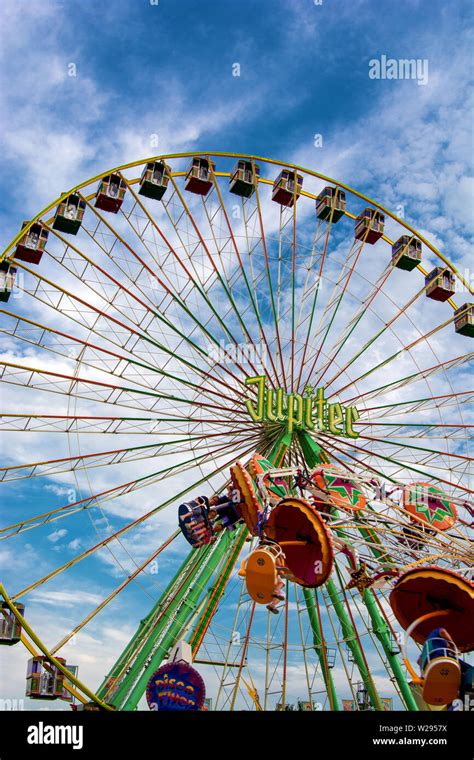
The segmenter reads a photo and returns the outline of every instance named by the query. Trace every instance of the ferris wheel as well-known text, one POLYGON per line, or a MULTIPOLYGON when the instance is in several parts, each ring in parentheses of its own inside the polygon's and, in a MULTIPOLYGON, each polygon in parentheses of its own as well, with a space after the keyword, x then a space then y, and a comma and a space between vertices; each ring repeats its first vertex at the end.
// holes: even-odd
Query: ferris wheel
POLYGON ((474 590, 471 578, 473 514, 470 444, 472 426, 470 371, 474 315, 471 286, 451 262, 405 220, 359 192, 317 172, 280 161, 232 153, 179 153, 133 162, 94 177, 64 193, 24 226, 3 253, 0 265, 3 407, 0 422, 6 450, 0 478, 6 495, 0 538, 13 558, 36 547, 38 573, 23 572, 21 561, 3 569, 0 643, 24 645, 27 659, 26 695, 36 700, 62 699, 97 708, 131 710, 142 704, 151 677, 184 642, 207 687, 210 709, 352 709, 431 709, 437 702, 411 665, 437 625, 446 624, 455 653, 471 651, 474 590), (80 678, 82 635, 100 630, 105 651, 116 646, 112 632, 123 624, 123 605, 133 596, 148 597, 148 612, 114 664, 87 685, 80 678), (61 589, 81 582, 83 567, 105 586, 86 614, 65 632, 58 600, 61 589), (81 539, 69 544, 66 559, 50 538, 71 524, 81 539), (51 603, 35 606, 34 625, 28 615, 29 599, 46 599, 51 588, 51 603), (440 612, 439 588, 452 603, 440 612))

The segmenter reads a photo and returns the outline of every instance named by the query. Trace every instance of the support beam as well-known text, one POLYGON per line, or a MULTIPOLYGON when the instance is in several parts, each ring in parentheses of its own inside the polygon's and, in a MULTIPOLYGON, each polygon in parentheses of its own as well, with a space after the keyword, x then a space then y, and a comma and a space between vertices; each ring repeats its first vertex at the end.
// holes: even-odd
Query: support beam
POLYGON ((359 671, 362 680, 369 696, 372 706, 377 710, 383 711, 384 707, 377 692, 364 657, 357 635, 356 631, 346 610, 339 596, 339 592, 334 582, 331 577, 327 582, 325 587, 328 593, 339 621, 340 621, 344 638, 354 658, 355 663, 359 671))
POLYGON ((316 592, 308 588, 303 588, 303 593, 313 635, 314 648, 318 657, 328 696, 330 707, 332 711, 340 711, 341 707, 337 696, 331 672, 327 665, 327 659, 325 655, 322 632, 320 625, 316 608, 314 595, 316 592))
POLYGON ((160 621, 158 635, 154 636, 153 645, 145 647, 145 652, 139 654, 135 669, 140 668, 140 673, 136 681, 132 684, 128 683, 128 694, 124 689, 120 688, 117 698, 121 703, 117 706, 124 710, 135 710, 144 693, 149 679, 161 664, 166 654, 176 641, 180 639, 189 620, 199 603, 200 599, 211 579, 220 562, 232 547, 236 539, 235 534, 225 531, 221 535, 216 543, 211 545, 210 549, 190 578, 176 594, 167 609, 165 619, 160 621))
POLYGON ((211 621, 217 609, 229 579, 244 545, 248 532, 247 527, 244 525, 238 529, 236 539, 230 555, 215 586, 210 588, 208 594, 208 599, 201 616, 187 639, 193 650, 193 660, 198 652, 211 621))
POLYGON ((393 650, 393 643, 390 636, 390 630, 388 624, 379 611, 372 589, 366 589, 363 594, 363 600, 371 618, 373 631, 381 643, 394 675, 406 706, 409 711, 418 711, 418 707, 415 699, 404 673, 397 655, 393 650))

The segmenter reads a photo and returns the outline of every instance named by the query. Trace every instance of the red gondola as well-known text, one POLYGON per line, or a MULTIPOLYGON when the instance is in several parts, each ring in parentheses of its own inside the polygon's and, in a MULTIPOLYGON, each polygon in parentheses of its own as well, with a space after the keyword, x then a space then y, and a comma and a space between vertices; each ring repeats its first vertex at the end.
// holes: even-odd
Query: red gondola
POLYGON ((272 200, 284 206, 292 207, 301 194, 303 183, 303 176, 290 169, 283 169, 274 181, 272 195, 272 200))
POLYGON ((215 163, 203 157, 193 157, 185 178, 185 189, 190 192, 204 196, 208 194, 213 184, 212 175, 216 168, 215 163))
POLYGON ((96 208, 116 214, 121 208, 124 198, 126 190, 126 182, 117 174, 111 174, 104 177, 101 182, 97 191, 95 203, 96 208))
POLYGON ((290 497, 279 502, 271 512, 266 525, 266 535, 281 546, 286 558, 286 565, 292 576, 294 581, 305 587, 315 588, 325 583, 329 577, 333 568, 334 556, 331 536, 329 530, 319 514, 307 500, 290 497))
POLYGON ((444 302, 453 296, 455 292, 455 278, 450 269, 441 267, 435 267, 425 278, 426 296, 434 300, 444 302))
POLYGON ((369 244, 373 244, 381 238, 384 232, 385 217, 383 213, 373 208, 367 208, 356 217, 355 228, 355 238, 369 244))
MULTIPOLYGON (((49 233, 40 222, 35 222, 20 240, 16 248, 14 255, 15 259, 34 264, 39 264, 41 260, 46 243, 48 239, 49 233)), ((22 225, 22 230, 28 223, 26 220, 22 225)))

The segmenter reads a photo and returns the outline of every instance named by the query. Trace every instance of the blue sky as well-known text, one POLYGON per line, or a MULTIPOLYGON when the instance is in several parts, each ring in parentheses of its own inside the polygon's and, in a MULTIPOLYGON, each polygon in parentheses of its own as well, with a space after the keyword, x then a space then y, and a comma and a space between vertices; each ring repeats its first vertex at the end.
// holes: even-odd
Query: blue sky
MULTIPOLYGON (((428 235, 463 271, 470 267, 469 248, 472 232, 472 59, 469 53, 469 36, 472 32, 472 10, 469 1, 419 0, 347 0, 316 5, 312 0, 161 0, 157 6, 146 0, 116 0, 112 3, 8 0, 2 3, 2 99, 0 244, 7 244, 23 221, 71 186, 107 168, 156 153, 191 150, 227 150, 291 160, 327 174, 361 190, 392 209, 403 205, 406 219, 428 235), (424 87, 413 80, 370 80, 368 75, 370 59, 382 57, 428 59, 430 80, 424 87), (322 147, 314 147, 314 135, 322 135, 322 147), (231 75, 235 64, 240 64, 240 77, 231 75), (70 64, 75 66, 76 76, 69 76, 70 64)), ((21 562, 7 554, 7 580, 17 588, 16 578, 39 574, 71 554, 70 541, 78 540, 83 548, 94 539, 92 526, 78 522, 67 535, 44 534, 37 545, 28 539, 17 541, 22 550, 21 562)), ((95 565, 73 571, 68 589, 81 588, 85 612, 96 597, 119 582, 106 561, 109 574, 95 565)), ((60 485, 53 483, 47 493, 42 485, 11 488, 4 503, 7 511, 34 499, 37 506, 57 507, 65 501, 60 485)), ((128 619, 116 643, 117 654, 134 625, 149 606, 149 597, 130 594, 119 613, 128 619)), ((84 643, 95 665, 84 663, 83 676, 95 672, 100 637, 84 643)), ((68 620, 71 598, 56 598, 68 620)), ((116 629, 116 617, 105 615, 106 624, 116 629)), ((41 609, 35 608, 36 621, 41 622, 41 609)), ((122 523, 116 515, 112 521, 119 527, 122 523)))

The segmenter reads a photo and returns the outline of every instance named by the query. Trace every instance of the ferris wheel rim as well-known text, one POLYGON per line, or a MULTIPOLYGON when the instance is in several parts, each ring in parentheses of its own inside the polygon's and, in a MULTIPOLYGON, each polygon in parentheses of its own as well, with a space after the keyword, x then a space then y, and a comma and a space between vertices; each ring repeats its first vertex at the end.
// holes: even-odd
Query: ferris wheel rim
MULTIPOLYGON (((458 270, 454 263, 449 259, 414 227, 386 207, 365 194, 348 185, 318 171, 287 161, 245 153, 240 153, 220 151, 202 151, 197 150, 155 155, 116 166, 89 178, 70 188, 48 204, 31 219, 24 226, 7 245, 0 255, 0 261, 4 260, 12 249, 31 227, 34 223, 38 221, 73 193, 77 192, 110 174, 117 173, 151 162, 160 160, 164 161, 199 156, 205 157, 212 156, 226 158, 247 159, 253 161, 259 161, 279 167, 291 168, 332 184, 371 204, 416 236, 450 269, 471 294, 474 294, 474 287, 467 282, 458 270)), ((301 195, 315 199, 314 195, 302 190, 301 195)), ((221 173, 215 172, 216 176, 228 176, 228 172, 221 173)), ((179 176, 181 172, 175 173, 171 171, 171 176, 179 176)), ((257 184, 262 180, 257 179, 257 184)))

